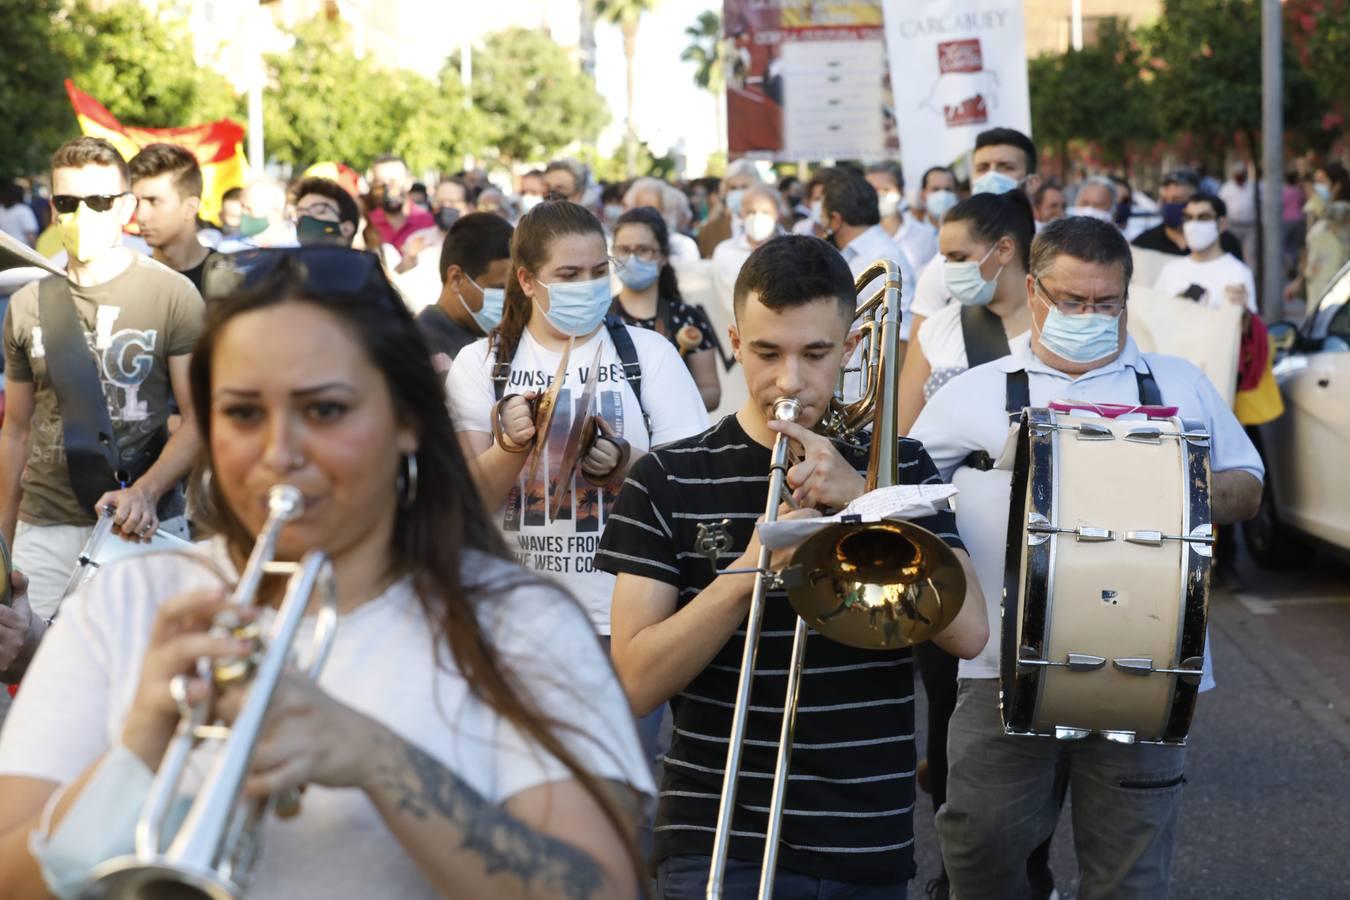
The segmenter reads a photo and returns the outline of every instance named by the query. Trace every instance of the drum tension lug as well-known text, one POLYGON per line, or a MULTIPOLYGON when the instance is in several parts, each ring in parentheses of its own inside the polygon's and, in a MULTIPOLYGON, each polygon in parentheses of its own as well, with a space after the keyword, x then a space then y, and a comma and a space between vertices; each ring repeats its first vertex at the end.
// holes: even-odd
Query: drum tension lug
POLYGON ((1124 435, 1124 440, 1128 442, 1154 444, 1160 444, 1163 433, 1160 427, 1154 426, 1143 426, 1131 429, 1124 435))
POLYGON ((1133 675, 1146 676, 1154 672, 1153 660, 1149 658, 1119 658, 1112 660, 1115 668, 1124 673, 1133 675))
POLYGON ((1055 726, 1055 737, 1059 740, 1080 740, 1089 736, 1091 732, 1087 729, 1074 727, 1055 726))
POLYGON ((1103 657, 1087 654, 1069 652, 1067 656, 1066 666, 1072 672, 1086 672, 1100 670, 1105 664, 1107 660, 1103 657))
POLYGON ((1108 426, 1089 422, 1083 422, 1074 427, 1077 432, 1077 439, 1081 441, 1109 441, 1114 440, 1114 434, 1108 426))
POLYGON ((1133 745, 1136 741, 1136 736, 1135 732, 1127 731, 1120 731, 1104 730, 1099 732, 1104 739, 1116 743, 1128 745, 1133 745))

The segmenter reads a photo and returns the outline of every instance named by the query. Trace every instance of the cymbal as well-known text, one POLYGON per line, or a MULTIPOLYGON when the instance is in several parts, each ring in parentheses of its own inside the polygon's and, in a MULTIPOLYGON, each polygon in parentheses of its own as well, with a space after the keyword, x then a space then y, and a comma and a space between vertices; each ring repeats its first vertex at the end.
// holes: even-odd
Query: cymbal
POLYGON ((783 572, 783 582, 794 610, 816 631, 831 640, 862 649, 893 649, 926 641, 949 626, 963 606, 966 590, 965 572, 952 550, 937 535, 913 523, 895 518, 876 523, 832 525, 812 535, 794 552, 791 563, 783 572))

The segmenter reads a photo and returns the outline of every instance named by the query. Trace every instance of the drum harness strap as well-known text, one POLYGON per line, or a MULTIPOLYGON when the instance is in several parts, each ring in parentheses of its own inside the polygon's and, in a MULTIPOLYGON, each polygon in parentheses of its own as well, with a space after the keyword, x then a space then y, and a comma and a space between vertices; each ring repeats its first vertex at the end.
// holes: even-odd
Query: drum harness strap
MULTIPOLYGON (((604 326, 608 331, 624 369, 625 377, 637 400, 642 411, 644 424, 650 438, 652 432, 651 420, 643 403, 641 392, 642 373, 636 348, 624 322, 619 316, 611 313, 604 319, 604 326)), ((491 378, 493 382, 496 400, 500 401, 505 395, 509 380, 512 362, 497 362, 492 369, 491 378)))
MULTIPOLYGON (((1007 373, 1006 384, 1006 399, 1005 408, 1008 414, 1010 423, 1016 423, 1024 409, 1030 406, 1028 374, 1024 368, 1007 373)), ((1162 406, 1163 402, 1160 390, 1155 379, 1149 371, 1136 369, 1135 374, 1138 387, 1140 406, 1162 406)), ((988 471, 994 468, 995 460, 984 450, 970 452, 962 464, 980 471, 988 471)))

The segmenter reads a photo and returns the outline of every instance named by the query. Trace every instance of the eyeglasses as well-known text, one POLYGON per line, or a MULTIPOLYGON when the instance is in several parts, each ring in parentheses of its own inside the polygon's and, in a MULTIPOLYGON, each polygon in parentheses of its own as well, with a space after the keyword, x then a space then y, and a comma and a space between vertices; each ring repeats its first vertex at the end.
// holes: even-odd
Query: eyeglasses
POLYGON ((214 256, 203 275, 203 296, 208 299, 220 298, 261 285, 274 278, 291 278, 306 291, 320 296, 378 293, 392 305, 403 303, 385 274, 377 254, 343 247, 310 245, 291 248, 261 248, 214 256))
POLYGON ((1099 313, 1115 318, 1119 316, 1126 306, 1126 299, 1090 302, 1070 299, 1057 299, 1051 295, 1042 283, 1039 277, 1034 277, 1034 284, 1048 302, 1060 312, 1067 315, 1077 315, 1090 311, 1099 313))
POLYGON ((117 194, 100 194, 80 196, 72 195, 56 195, 52 197, 52 204, 58 214, 68 214, 76 212, 80 204, 84 203, 90 210, 101 213, 109 211, 117 199, 130 193, 125 191, 117 194))
POLYGON ((630 257, 635 257, 642 262, 653 262, 660 256, 659 248, 648 246, 624 246, 620 245, 613 248, 615 261, 621 265, 623 261, 630 257))

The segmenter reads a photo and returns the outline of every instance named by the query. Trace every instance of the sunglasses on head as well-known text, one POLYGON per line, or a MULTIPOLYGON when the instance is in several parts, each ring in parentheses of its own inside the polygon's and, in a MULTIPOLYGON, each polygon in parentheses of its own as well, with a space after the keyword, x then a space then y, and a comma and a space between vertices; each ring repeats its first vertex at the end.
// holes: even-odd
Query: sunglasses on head
POLYGON ((106 212, 112 208, 116 200, 130 192, 122 192, 117 194, 100 194, 80 196, 72 195, 56 195, 52 197, 52 204, 58 214, 68 214, 76 212, 80 203, 84 203, 90 210, 97 212, 106 212))
POLYGON ((319 296, 361 294, 374 290, 392 302, 403 303, 385 274, 379 258, 375 253, 334 246, 312 245, 286 248, 260 248, 216 256, 209 263, 203 277, 203 296, 208 299, 228 296, 239 291, 255 288, 274 278, 289 277, 306 291, 319 296))

